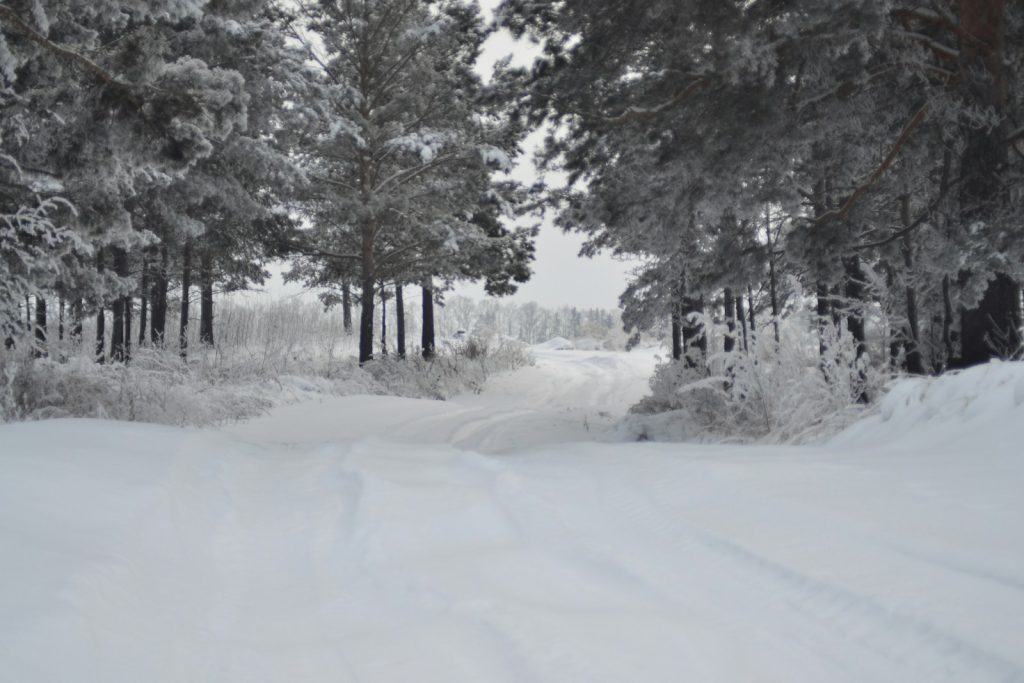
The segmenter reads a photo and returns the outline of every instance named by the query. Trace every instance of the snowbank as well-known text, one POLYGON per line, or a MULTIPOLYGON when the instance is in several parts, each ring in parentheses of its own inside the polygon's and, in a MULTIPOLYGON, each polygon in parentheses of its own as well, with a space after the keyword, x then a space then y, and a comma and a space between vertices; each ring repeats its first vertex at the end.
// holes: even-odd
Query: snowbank
POLYGON ((934 447, 939 445, 960 444, 970 447, 971 452, 980 452, 995 445, 1024 444, 1022 430, 1024 426, 1024 362, 993 362, 987 365, 947 374, 937 378, 906 378, 896 381, 882 400, 876 415, 857 422, 833 439, 833 445, 894 446, 934 447))
POLYGON ((531 348, 542 351, 561 350, 572 350, 576 348, 576 346, 573 341, 563 337, 556 337, 547 341, 532 346, 531 348))

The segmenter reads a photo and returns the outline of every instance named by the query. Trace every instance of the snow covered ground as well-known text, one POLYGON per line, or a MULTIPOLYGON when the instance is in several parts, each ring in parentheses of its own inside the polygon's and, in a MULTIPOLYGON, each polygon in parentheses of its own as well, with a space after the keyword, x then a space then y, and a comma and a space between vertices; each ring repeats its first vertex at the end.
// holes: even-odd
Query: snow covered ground
POLYGON ((264 681, 553 681, 852 681, 1024 681, 1024 368, 998 364, 934 382, 909 382, 894 392, 881 411, 822 448, 614 444, 613 418, 643 394, 653 355, 544 350, 536 365, 495 379, 484 393, 442 403, 375 397, 345 397, 281 408, 268 417, 217 432, 82 420, 0 426, 0 671, 2 680, 99 682, 264 681))

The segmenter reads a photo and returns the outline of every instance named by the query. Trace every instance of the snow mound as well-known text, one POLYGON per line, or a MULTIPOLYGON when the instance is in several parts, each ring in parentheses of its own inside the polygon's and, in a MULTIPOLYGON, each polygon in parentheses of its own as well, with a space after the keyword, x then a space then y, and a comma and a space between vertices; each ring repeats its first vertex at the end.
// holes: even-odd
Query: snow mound
POLYGON ((532 348, 539 350, 574 350, 577 348, 574 342, 564 337, 555 337, 547 341, 534 345, 532 348))
POLYGON ((975 448, 985 450, 1015 448, 1020 432, 1020 423, 1024 418, 1024 362, 994 362, 934 378, 918 378, 902 379, 895 382, 881 402, 877 414, 856 423, 833 439, 832 445, 871 445, 904 444, 909 440, 930 447, 949 441, 975 443, 975 448))

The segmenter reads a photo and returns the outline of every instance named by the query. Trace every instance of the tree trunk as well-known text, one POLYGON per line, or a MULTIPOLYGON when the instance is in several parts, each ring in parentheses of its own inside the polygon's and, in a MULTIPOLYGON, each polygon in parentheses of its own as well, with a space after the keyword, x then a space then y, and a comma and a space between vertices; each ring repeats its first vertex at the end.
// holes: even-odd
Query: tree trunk
POLYGON ((422 288, 422 321, 421 338, 422 354, 425 359, 429 360, 433 358, 435 354, 435 342, 434 299, 431 279, 429 278, 424 281, 422 288))
POLYGON ((65 335, 65 325, 66 303, 62 287, 58 299, 58 340, 63 342, 65 335))
POLYGON ((100 364, 105 363, 105 310, 101 307, 97 310, 96 325, 96 340, 95 350, 96 362, 100 364))
POLYGON ((741 329, 742 335, 743 349, 745 352, 749 350, 747 323, 745 316, 743 300, 743 295, 739 294, 736 298, 736 318, 739 322, 741 329))
POLYGON ((724 293, 724 304, 727 332, 724 339, 724 351, 728 353, 734 351, 736 344, 736 338, 735 334, 736 326, 736 299, 731 288, 725 288, 724 293))
POLYGON ((1020 286, 1006 274, 998 273, 990 282, 979 305, 973 309, 961 311, 961 347, 960 368, 985 363, 994 358, 1012 359, 1021 349, 1020 329, 1021 325, 1020 300, 1020 286))
POLYGON ((780 310, 777 288, 776 259, 772 237, 772 229, 770 207, 766 209, 766 247, 768 255, 769 267, 769 285, 770 301, 772 312, 772 320, 775 342, 779 344, 780 340, 779 320, 780 310))
POLYGON ((81 342, 83 331, 84 307, 84 302, 82 298, 77 297, 72 301, 71 308, 71 317, 72 321, 70 333, 70 339, 73 344, 77 344, 81 342))
POLYGON ((404 297, 403 286, 400 284, 395 284, 396 331, 397 338, 396 342, 398 358, 403 359, 406 357, 406 339, 404 297))
MULTIPOLYGON (((125 296, 119 296, 114 299, 112 307, 112 323, 110 355, 111 359, 116 362, 123 362, 125 358, 125 296)), ((113 251, 113 264, 115 273, 120 277, 127 275, 127 255, 124 249, 116 247, 113 251)))
POLYGON ((756 319, 754 301, 752 288, 748 283, 748 296, 747 300, 748 304, 748 312, 751 340, 753 341, 756 330, 756 319))
MULTIPOLYGON (((905 266, 907 282, 905 295, 908 321, 906 350, 906 370, 912 374, 925 374, 924 360, 921 351, 919 314, 916 290, 912 283, 914 263, 913 250, 913 243, 908 232, 903 238, 901 249, 905 266)), ((901 202, 901 221, 905 228, 911 224, 909 195, 903 195, 901 202)))
POLYGON ((371 220, 366 220, 363 225, 361 231, 361 280, 359 360, 361 365, 373 359, 374 315, 374 303, 376 266, 374 248, 374 242, 376 230, 375 223, 371 220))
POLYGON ((387 343, 387 317, 386 294, 386 286, 382 281, 380 286, 381 296, 382 313, 381 322, 381 353, 382 357, 386 357, 388 354, 387 343))
POLYGON ((168 248, 165 242, 160 249, 160 264, 151 271, 153 281, 150 293, 151 305, 150 340, 154 346, 162 347, 166 339, 166 317, 168 305, 168 294, 169 284, 168 280, 169 260, 168 248))
POLYGON ((36 349, 35 353, 36 357, 42 357, 46 355, 45 349, 47 338, 47 300, 43 297, 37 296, 35 302, 35 335, 36 349))
MULTIPOLYGON (((963 129, 966 144, 961 159, 961 175, 963 179, 960 190, 961 220, 964 231, 979 223, 988 225, 997 219, 998 209, 1006 198, 1001 176, 1008 148, 1005 142, 1008 133, 1005 113, 1008 91, 1004 52, 1005 34, 1005 0, 960 0, 960 83, 962 96, 967 106, 993 112, 999 117, 1000 126, 982 126, 967 121, 963 129)), ((961 351, 959 365, 964 367, 984 363, 994 357, 1007 357, 1019 350, 1021 317, 1018 283, 1004 273, 994 273, 978 306, 961 312, 961 351)), ((967 281, 979 275, 967 273, 963 279, 967 281)))
POLYGON ((353 330, 352 304, 351 297, 351 286, 346 282, 342 287, 343 328, 346 335, 351 335, 353 330))
POLYGON ((148 260, 144 257, 142 263, 140 282, 140 308, 139 323, 138 346, 142 347, 145 343, 148 324, 148 303, 149 269, 148 260))
MULTIPOLYGON (((847 327, 854 340, 856 359, 858 364, 866 352, 866 331, 864 301, 865 292, 864 277, 859 258, 855 256, 843 259, 846 279, 845 295, 847 299, 847 327)), ((858 398, 859 403, 869 403, 869 397, 866 390, 862 390, 858 398)), ((865 372, 861 369, 857 369, 857 373, 862 382, 866 378, 865 372)))
POLYGON ((208 251, 204 251, 201 258, 200 315, 200 341, 201 345, 212 347, 214 343, 214 312, 213 289, 213 271, 212 256, 208 251))
POLYGON ((129 295, 124 298, 124 362, 130 361, 131 356, 133 325, 133 312, 134 298, 129 295))
POLYGON ((192 241, 189 237, 184 244, 182 256, 182 290, 180 306, 179 335, 179 352, 183 360, 187 358, 190 306, 190 296, 192 273, 192 241))
POLYGON ((682 330, 682 317, 679 309, 679 305, 677 304, 671 316, 671 333, 672 357, 674 361, 678 361, 682 360, 684 351, 683 347, 682 330))
POLYGON ((828 327, 830 323, 830 317, 831 301, 828 285, 824 282, 819 282, 817 286, 816 307, 816 312, 818 321, 819 335, 819 354, 824 356, 828 347, 826 341, 828 334, 828 327))
POLYGON ((697 368, 705 364, 707 356, 707 336, 706 331, 700 322, 691 322, 691 315, 695 313, 704 314, 704 303, 703 298, 682 297, 682 335, 683 355, 688 367, 697 368))
MULTIPOLYGON (((95 352, 96 362, 102 364, 105 362, 105 314, 102 301, 100 301, 97 308, 95 346, 95 352)), ((97 250, 96 257, 96 265, 98 274, 101 276, 104 271, 104 251, 102 247, 97 250)))

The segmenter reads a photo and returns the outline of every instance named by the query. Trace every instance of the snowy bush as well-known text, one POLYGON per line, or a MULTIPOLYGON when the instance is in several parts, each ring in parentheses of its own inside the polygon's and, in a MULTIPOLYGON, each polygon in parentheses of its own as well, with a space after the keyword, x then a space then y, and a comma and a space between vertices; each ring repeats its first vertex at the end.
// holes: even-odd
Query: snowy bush
POLYGON ((243 419, 263 413, 273 405, 298 401, 321 395, 390 395, 443 400, 467 391, 479 392, 492 373, 518 368, 531 361, 524 345, 513 342, 490 343, 477 339, 442 346, 429 362, 416 353, 403 360, 390 355, 361 367, 345 350, 351 350, 351 337, 318 336, 319 327, 298 328, 280 325, 287 317, 282 308, 262 322, 245 317, 252 330, 266 328, 266 336, 253 336, 258 342, 227 344, 228 335, 239 332, 239 320, 225 326, 220 348, 194 348, 187 362, 173 349, 136 348, 129 363, 96 364, 89 356, 92 344, 50 343, 50 357, 37 358, 32 346, 20 339, 13 349, 0 350, 0 422, 65 417, 91 417, 179 425, 210 425, 243 419))
POLYGON ((850 334, 840 335, 833 326, 824 327, 824 342, 801 315, 781 323, 779 344, 768 332, 753 337, 745 351, 740 343, 733 352, 718 351, 708 356, 707 369, 691 367, 685 362, 670 361, 659 365, 651 381, 652 393, 633 408, 624 426, 634 438, 712 441, 762 441, 782 443, 801 443, 819 440, 839 431, 864 414, 872 398, 880 393, 887 375, 870 364, 867 354, 858 358, 856 346, 850 334))

